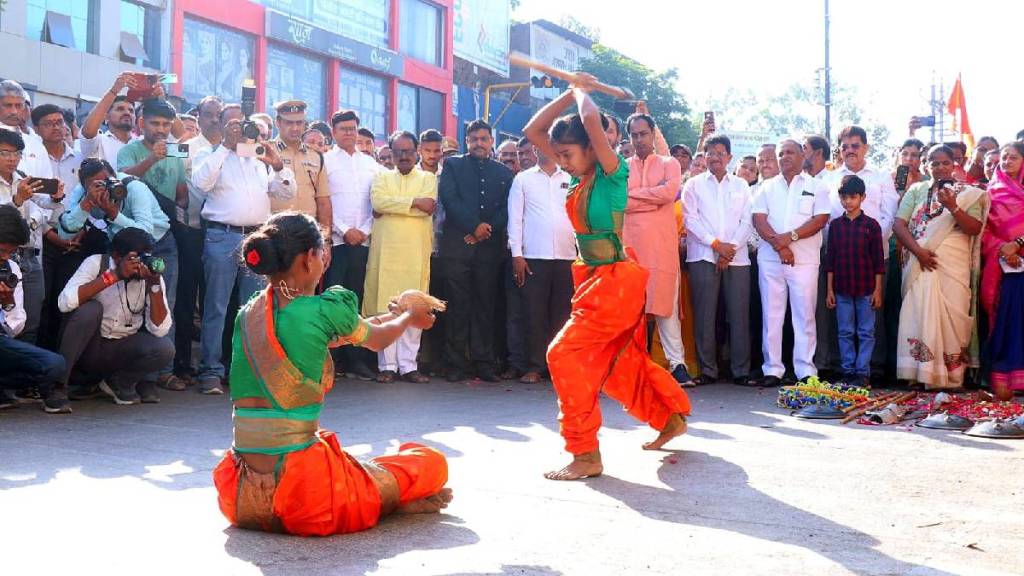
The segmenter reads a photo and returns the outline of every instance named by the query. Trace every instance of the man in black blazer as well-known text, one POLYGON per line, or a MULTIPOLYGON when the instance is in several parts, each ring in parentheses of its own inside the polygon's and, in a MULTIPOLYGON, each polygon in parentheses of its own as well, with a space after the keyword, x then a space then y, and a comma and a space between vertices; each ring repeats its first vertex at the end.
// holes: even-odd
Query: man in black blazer
POLYGON ((439 197, 446 215, 438 254, 444 263, 449 304, 446 321, 446 356, 449 367, 448 380, 454 382, 469 376, 470 361, 477 377, 486 381, 497 382, 494 353, 495 307, 499 294, 499 281, 507 246, 507 201, 513 175, 507 167, 492 158, 494 140, 491 126, 482 119, 469 124, 466 131, 467 154, 451 157, 445 160, 439 183, 439 197))

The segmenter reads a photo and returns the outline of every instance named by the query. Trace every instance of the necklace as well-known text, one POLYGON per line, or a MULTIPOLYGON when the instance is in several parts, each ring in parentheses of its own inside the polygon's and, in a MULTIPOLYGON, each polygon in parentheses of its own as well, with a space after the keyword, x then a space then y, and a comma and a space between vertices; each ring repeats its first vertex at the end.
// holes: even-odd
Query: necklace
MULTIPOLYGON (((141 291, 138 301, 138 309, 133 309, 129 300, 128 289, 128 280, 118 282, 118 287, 119 295, 123 297, 122 312, 125 314, 124 327, 129 328, 133 325, 134 316, 143 312, 145 307, 145 290, 141 291)), ((121 298, 119 298, 119 304, 121 304, 121 298)))
POLYGON ((285 280, 280 280, 278 283, 277 289, 281 294, 283 296, 289 300, 293 300, 297 297, 301 295, 301 290, 289 287, 284 281, 285 280))

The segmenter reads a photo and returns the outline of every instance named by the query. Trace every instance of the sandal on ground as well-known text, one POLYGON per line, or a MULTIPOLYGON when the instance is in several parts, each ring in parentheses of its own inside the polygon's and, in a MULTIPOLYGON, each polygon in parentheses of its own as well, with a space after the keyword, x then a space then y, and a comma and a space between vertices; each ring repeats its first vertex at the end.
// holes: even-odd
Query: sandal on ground
POLYGON ((389 370, 383 370, 385 371, 380 371, 376 377, 376 381, 379 383, 393 383, 395 380, 397 375, 395 371, 389 370))

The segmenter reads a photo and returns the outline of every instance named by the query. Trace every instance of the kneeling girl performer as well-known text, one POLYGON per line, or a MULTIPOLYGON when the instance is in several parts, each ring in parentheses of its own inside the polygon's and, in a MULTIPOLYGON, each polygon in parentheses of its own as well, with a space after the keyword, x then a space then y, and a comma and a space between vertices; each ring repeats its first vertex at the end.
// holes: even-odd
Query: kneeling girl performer
POLYGON ((276 215, 243 242, 242 255, 249 269, 270 279, 266 289, 256 294, 239 312, 234 327, 230 389, 234 407, 234 443, 213 472, 220 509, 232 524, 244 528, 304 535, 325 535, 360 531, 374 526, 380 518, 394 512, 437 512, 451 501, 451 490, 443 487, 448 479, 446 458, 435 449, 412 443, 401 444, 399 453, 361 463, 344 451, 334 433, 318 428, 324 397, 333 385, 334 370, 328 347, 352 344, 379 351, 392 343, 409 327, 428 329, 434 322, 429 304, 394 301, 391 313, 367 319, 360 318, 356 294, 335 285, 318 296, 314 291, 324 271, 322 234, 314 220, 306 215, 289 212, 276 215))

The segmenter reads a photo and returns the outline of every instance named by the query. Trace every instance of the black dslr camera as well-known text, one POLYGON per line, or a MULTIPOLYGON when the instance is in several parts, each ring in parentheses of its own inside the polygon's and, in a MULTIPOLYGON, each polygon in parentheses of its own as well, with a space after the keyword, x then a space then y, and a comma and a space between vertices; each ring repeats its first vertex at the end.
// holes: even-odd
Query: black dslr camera
POLYGON ((127 184, 114 176, 110 176, 102 180, 104 187, 112 201, 119 203, 123 201, 127 195, 127 184))
POLYGON ((20 279, 14 272, 9 261, 5 260, 0 266, 0 282, 12 289, 16 288, 19 283, 20 279))
POLYGON ((258 144, 261 135, 259 127, 255 121, 251 120, 251 116, 255 111, 256 88, 253 80, 244 80, 242 87, 241 109, 245 118, 242 123, 241 130, 244 142, 239 144, 238 151, 239 156, 262 156, 266 153, 266 149, 262 144, 258 144))

